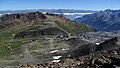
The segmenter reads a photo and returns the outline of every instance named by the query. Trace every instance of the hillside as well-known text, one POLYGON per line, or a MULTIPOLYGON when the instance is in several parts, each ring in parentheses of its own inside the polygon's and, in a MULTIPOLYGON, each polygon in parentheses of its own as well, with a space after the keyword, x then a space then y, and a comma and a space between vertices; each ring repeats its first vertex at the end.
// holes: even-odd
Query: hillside
MULTIPOLYGON (((41 68, 42 67, 54 67, 56 68, 61 67, 59 68, 65 67, 72 68, 70 67, 77 68, 88 68, 86 67, 93 68, 113 68, 120 67, 119 61, 120 61, 120 42, 120 37, 115 37, 111 39, 105 41, 99 44, 99 45, 93 42, 88 42, 78 37, 71 37, 73 38, 69 38, 66 40, 60 40, 60 38, 54 38, 45 39, 44 42, 41 38, 41 41, 37 39, 37 41, 31 41, 33 42, 28 45, 25 45, 20 48, 26 48, 24 49, 17 49, 15 53, 14 51, 12 54, 12 56, 9 56, 9 61, 6 63, 10 63, 11 57, 14 57, 15 60, 16 58, 15 56, 16 54, 18 58, 17 62, 14 60, 10 65, 12 65, 11 67, 15 67, 14 65, 18 65, 16 67, 24 67, 22 68, 28 67, 33 68, 31 67, 36 67, 36 66, 41 68), (54 40, 54 42, 50 42, 50 40, 54 40)), ((7 67, 6 65, 5 67, 7 67)))
POLYGON ((91 26, 98 31, 115 31, 120 30, 120 26, 119 28, 120 24, 120 10, 112 10, 108 9, 108 10, 96 12, 96 13, 90 15, 86 15, 76 19, 74 20, 78 22, 83 22, 83 23, 88 25, 91 26))
POLYGON ((16 64, 14 65, 18 64, 35 63, 33 64, 40 62, 45 62, 49 60, 52 60, 52 55, 54 54, 48 53, 51 51, 57 49, 67 48, 70 46, 63 40, 71 35, 75 35, 87 32, 95 31, 92 28, 83 24, 78 23, 71 21, 63 16, 64 15, 59 15, 55 14, 47 13, 44 14, 40 12, 32 12, 30 13, 24 13, 10 14, 2 15, 0 18, 0 54, 0 64, 2 65, 6 65, 10 64, 11 65, 16 64), (45 58, 41 60, 40 57, 41 57, 45 58), (49 55, 51 56, 48 56, 49 55))
POLYGON ((13 30, 14 29, 20 29, 28 27, 41 26, 42 30, 43 28, 52 27, 56 27, 65 28, 66 32, 69 28, 70 29, 69 32, 72 32, 71 30, 74 30, 73 31, 73 33, 75 32, 76 33, 84 32, 88 30, 89 31, 91 31, 91 28, 85 25, 76 23, 71 21, 68 19, 64 17, 62 16, 64 15, 60 15, 48 13, 44 14, 39 12, 30 12, 32 13, 17 14, 7 14, 0 17, 0 29, 5 29, 5 30, 9 29, 13 30), (44 27, 45 26, 47 27, 44 27), (77 28, 78 27, 80 28, 77 28))

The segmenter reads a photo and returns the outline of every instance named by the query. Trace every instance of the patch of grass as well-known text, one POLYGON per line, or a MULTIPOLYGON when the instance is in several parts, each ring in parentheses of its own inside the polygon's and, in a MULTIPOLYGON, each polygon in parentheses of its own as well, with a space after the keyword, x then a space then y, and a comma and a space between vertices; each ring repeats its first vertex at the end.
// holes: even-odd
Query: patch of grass
POLYGON ((22 45, 26 43, 27 42, 19 41, 13 41, 13 43, 12 41, 10 45, 12 49, 18 48, 22 45))
POLYGON ((11 51, 17 48, 18 48, 22 45, 26 43, 27 42, 17 41, 12 41, 14 42, 9 43, 11 42, 8 42, 2 45, 0 45, 0 57, 9 56, 11 51), (10 46, 10 47, 12 50, 10 50, 10 49, 6 47, 6 45, 10 46))
POLYGON ((58 22, 56 21, 57 26, 63 29, 69 33, 74 34, 78 34, 87 32, 92 31, 94 30, 92 28, 81 23, 64 23, 58 22))
POLYGON ((21 41, 23 40, 19 41, 15 41, 14 36, 18 33, 26 29, 19 29, 21 30, 17 30, 7 31, 9 30, 0 32, 0 57, 9 56, 9 55, 11 51, 11 50, 6 47, 6 45, 12 46, 10 47, 13 49, 17 48, 24 44, 26 43, 21 41))

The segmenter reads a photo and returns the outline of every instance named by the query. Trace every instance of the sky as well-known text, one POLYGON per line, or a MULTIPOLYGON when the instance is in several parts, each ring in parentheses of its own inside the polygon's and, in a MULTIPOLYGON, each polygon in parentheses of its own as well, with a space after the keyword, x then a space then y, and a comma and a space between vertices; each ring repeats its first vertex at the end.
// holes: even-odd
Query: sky
POLYGON ((28 9, 49 9, 47 8, 56 9, 74 9, 89 10, 100 10, 111 9, 115 9, 113 10, 118 9, 120 9, 120 0, 0 0, 0 10, 19 10, 23 9, 21 10, 28 9))

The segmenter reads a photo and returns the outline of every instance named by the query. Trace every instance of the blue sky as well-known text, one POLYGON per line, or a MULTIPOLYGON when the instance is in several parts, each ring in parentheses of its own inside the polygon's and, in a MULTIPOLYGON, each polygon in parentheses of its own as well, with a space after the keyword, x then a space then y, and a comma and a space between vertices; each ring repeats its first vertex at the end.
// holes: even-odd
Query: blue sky
POLYGON ((65 9, 63 8, 68 9, 75 9, 90 10, 98 10, 113 9, 120 9, 120 0, 0 0, 0 10, 13 10, 28 9, 45 9, 49 8, 58 9, 65 9))

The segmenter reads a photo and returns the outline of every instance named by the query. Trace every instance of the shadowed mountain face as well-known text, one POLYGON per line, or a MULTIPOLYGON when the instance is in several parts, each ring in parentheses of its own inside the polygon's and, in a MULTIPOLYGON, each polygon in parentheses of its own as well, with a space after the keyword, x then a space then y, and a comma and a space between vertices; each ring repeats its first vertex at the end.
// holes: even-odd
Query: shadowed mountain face
POLYGON ((93 54, 98 52, 107 51, 107 50, 112 50, 116 48, 119 48, 120 46, 119 42, 120 42, 120 38, 117 37, 107 40, 102 43, 99 44, 99 45, 95 44, 95 43, 88 43, 88 42, 83 41, 77 38, 75 40, 74 38, 69 39, 67 42, 69 42, 69 44, 72 44, 72 46, 71 46, 72 48, 65 55, 66 56, 70 55, 72 58, 77 58, 85 55, 90 55, 90 54, 93 54), (78 46, 74 46, 74 44, 78 46), (71 40, 73 40, 72 42, 71 40), (76 41, 76 43, 74 41, 76 41), (74 47, 72 47, 73 45, 74 47))
MULTIPOLYGON (((120 60, 119 56, 120 58, 119 52, 120 54, 120 38, 118 37, 114 37, 116 38, 113 38, 109 40, 105 41, 99 45, 93 44, 95 43, 90 43, 86 42, 86 45, 85 43, 84 45, 85 41, 81 43, 81 42, 78 41, 83 41, 77 38, 75 39, 76 38, 72 38, 66 41, 70 44, 74 44, 74 41, 76 41, 78 45, 69 49, 63 56, 61 59, 61 62, 54 64, 52 64, 52 66, 57 67, 58 64, 58 67, 61 67, 61 65, 64 67, 82 68, 88 68, 86 67, 93 68, 115 68, 120 66, 119 62, 120 60), (72 39, 72 43, 71 41, 72 39), (101 49, 98 49, 99 48, 101 49)), ((47 63, 50 64, 52 63, 47 63)))
POLYGON ((91 26, 97 30, 98 31, 115 31, 120 30, 120 26, 119 28, 120 24, 120 10, 109 10, 108 8, 108 10, 97 12, 93 14, 89 15, 86 15, 80 18, 75 19, 75 21, 80 22, 82 22, 91 26))

